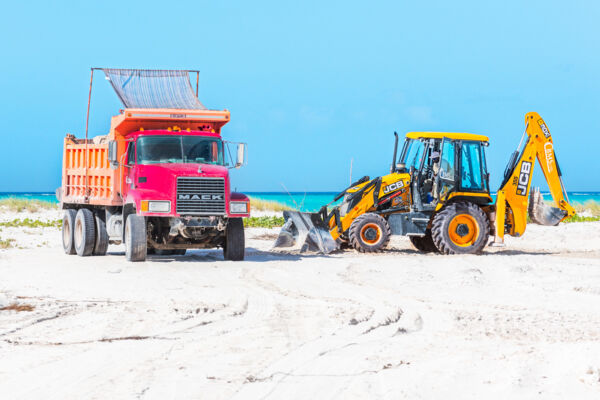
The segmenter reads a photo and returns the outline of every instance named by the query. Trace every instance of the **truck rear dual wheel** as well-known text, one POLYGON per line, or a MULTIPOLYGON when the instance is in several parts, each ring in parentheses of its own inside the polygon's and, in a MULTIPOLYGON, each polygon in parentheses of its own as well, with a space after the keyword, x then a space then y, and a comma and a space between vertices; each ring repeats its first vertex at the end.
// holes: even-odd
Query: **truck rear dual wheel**
POLYGON ((432 227, 432 235, 433 241, 441 253, 448 254, 480 254, 486 245, 489 237, 490 231, 488 219, 486 215, 478 205, 470 202, 457 202, 446 206, 445 208, 434 216, 432 227))
POLYGON ((243 223, 242 218, 230 218, 225 231, 225 239, 223 245, 223 251, 225 260, 240 261, 244 259, 245 247, 245 240, 243 223))
POLYGON ((379 252, 386 248, 390 240, 391 232, 390 228, 386 220, 380 215, 372 213, 365 213, 356 218, 351 224, 349 232, 349 241, 352 247, 361 252, 379 252))
POLYGON ((63 216, 62 235, 63 248, 66 254, 72 255, 77 254, 80 256, 99 255, 105 255, 107 251, 109 238, 106 229, 105 223, 98 215, 87 209, 80 209, 79 211, 72 209, 66 209, 63 216))
POLYGON ((106 228, 106 224, 104 220, 100 217, 99 213, 94 213, 95 221, 96 234, 94 247, 92 255, 106 255, 108 247, 109 241, 109 237, 106 228))
POLYGON ((63 216, 62 229, 62 240, 64 252, 69 255, 73 255, 76 254, 76 251, 74 243, 74 231, 76 214, 76 210, 72 209, 66 209, 63 216))
POLYGON ((147 238, 145 217, 134 214, 130 214, 126 219, 125 233, 126 259, 129 261, 143 261, 146 259, 147 249, 147 238))
POLYGON ((73 241, 77 255, 82 256, 90 256, 93 252, 96 240, 96 231, 94 214, 88 209, 83 208, 78 210, 75 219, 73 241))

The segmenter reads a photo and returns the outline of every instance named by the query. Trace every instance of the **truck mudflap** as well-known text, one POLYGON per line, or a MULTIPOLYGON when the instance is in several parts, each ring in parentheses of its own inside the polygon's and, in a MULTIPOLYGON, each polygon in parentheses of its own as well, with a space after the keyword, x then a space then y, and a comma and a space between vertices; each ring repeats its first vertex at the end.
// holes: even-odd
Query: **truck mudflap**
POLYGON ((329 232, 328 226, 323 220, 321 214, 317 213, 305 213, 294 211, 283 211, 285 222, 273 247, 276 248, 284 248, 288 250, 298 251, 302 253, 307 252, 314 252, 328 254, 339 249, 339 245, 334 241, 329 232))
POLYGON ((529 207, 529 216, 532 221, 537 224, 551 226, 555 226, 567 216, 567 212, 558 208, 552 207, 544 203, 543 197, 538 188, 532 188, 530 196, 529 207))

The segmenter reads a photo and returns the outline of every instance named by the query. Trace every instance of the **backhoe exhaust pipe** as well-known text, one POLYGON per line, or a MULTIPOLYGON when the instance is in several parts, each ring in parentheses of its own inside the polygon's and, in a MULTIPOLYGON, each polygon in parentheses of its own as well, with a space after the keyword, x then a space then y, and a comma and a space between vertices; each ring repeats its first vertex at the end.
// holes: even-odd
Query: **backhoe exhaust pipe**
POLYGON ((291 251, 295 250, 301 252, 315 252, 327 254, 339 249, 338 245, 331 236, 327 225, 319 213, 305 213, 294 211, 283 211, 285 222, 273 247, 276 248, 285 248, 291 251))
POLYGON ((531 191, 529 205, 529 214, 531 221, 537 224, 549 226, 555 226, 567 216, 567 212, 558 208, 552 207, 548 205, 544 202, 543 197, 539 189, 534 187, 531 191))

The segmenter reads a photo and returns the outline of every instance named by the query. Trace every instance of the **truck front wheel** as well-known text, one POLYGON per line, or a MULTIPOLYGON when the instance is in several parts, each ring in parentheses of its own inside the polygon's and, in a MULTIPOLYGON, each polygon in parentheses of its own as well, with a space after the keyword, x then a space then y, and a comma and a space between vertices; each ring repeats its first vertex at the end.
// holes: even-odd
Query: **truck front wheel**
POLYGON ((127 218, 125 230, 126 259, 129 261, 142 261, 146 260, 147 248, 146 225, 144 217, 134 214, 130 214, 127 218))
POLYGON ((245 246, 244 230, 242 218, 231 218, 228 222, 225 233, 225 238, 223 246, 224 257, 226 260, 239 261, 244 260, 245 246))

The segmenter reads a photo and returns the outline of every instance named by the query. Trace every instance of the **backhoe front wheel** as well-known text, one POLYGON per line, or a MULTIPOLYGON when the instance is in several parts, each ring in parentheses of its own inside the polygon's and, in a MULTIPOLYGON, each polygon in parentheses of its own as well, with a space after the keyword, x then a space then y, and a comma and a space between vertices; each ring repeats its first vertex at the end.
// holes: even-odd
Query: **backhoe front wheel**
POLYGON ((490 232, 488 218, 478 205, 468 202, 457 202, 447 206, 441 211, 434 216, 432 227, 432 235, 433 241, 441 253, 448 254, 480 254, 487 243, 490 232))
POLYGON ((350 244, 357 250, 361 252, 379 252, 386 248, 390 240, 391 230, 386 220, 378 214, 370 213, 366 213, 356 218, 350 226, 349 239, 350 244))

